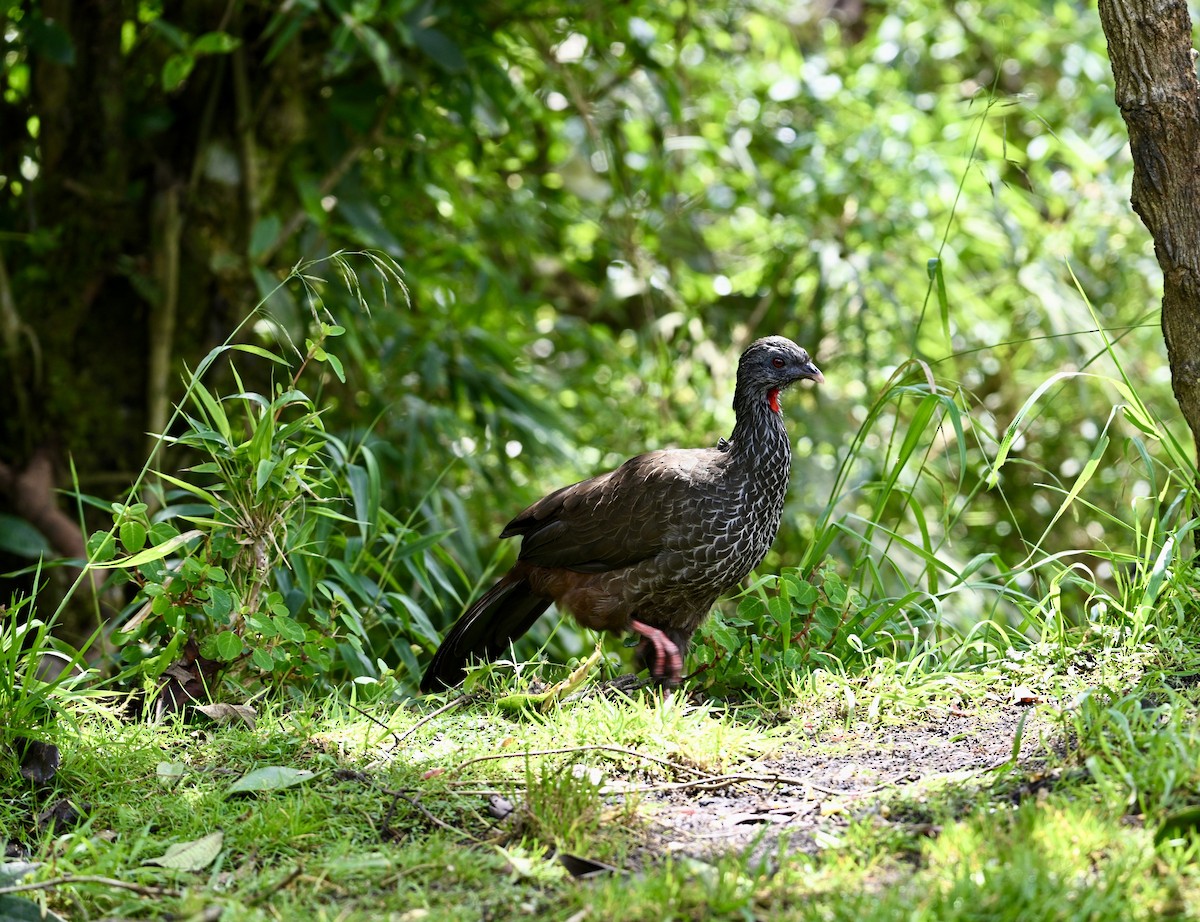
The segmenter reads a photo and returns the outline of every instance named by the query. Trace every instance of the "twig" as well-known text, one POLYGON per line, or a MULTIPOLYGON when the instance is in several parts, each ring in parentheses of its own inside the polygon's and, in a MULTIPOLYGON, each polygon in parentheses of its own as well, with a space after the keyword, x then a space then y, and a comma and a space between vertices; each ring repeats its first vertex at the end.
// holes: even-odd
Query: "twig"
POLYGON ((103 876, 89 875, 68 875, 39 882, 0 887, 0 895, 5 895, 22 892, 52 889, 66 884, 89 883, 99 884, 114 888, 128 890, 144 896, 178 896, 180 892, 172 889, 133 883, 103 876))
POLYGON ((610 786, 605 789, 604 793, 620 794, 649 793, 690 789, 703 790, 713 790, 725 787, 741 782, 754 782, 803 787, 832 796, 845 797, 857 797, 879 792, 897 783, 895 779, 867 788, 852 790, 839 790, 825 787, 802 778, 780 775, 763 775, 738 773, 704 777, 682 782, 669 782, 658 784, 631 786, 618 788, 610 786))
POLYGON ((477 698, 475 694, 465 694, 458 697, 422 718, 412 727, 397 738, 396 743, 397 747, 424 725, 435 718, 449 711, 457 708, 477 698))
POLYGON ((377 789, 383 793, 392 795, 393 801, 384 819, 384 829, 391 829, 391 818, 398 800, 403 800, 419 812, 429 821, 441 828, 459 835, 476 844, 486 844, 484 841, 461 829, 437 817, 421 804, 418 799, 411 797, 400 791, 392 791, 381 787, 377 789))
POLYGON ((279 881, 255 895, 248 900, 247 905, 252 906, 258 905, 271 897, 289 885, 301 875, 303 871, 302 866, 298 865, 295 868, 279 881))
MULTIPOLYGON (((347 702, 348 706, 367 719, 391 734, 395 738, 397 733, 389 727, 382 721, 350 702, 347 702)), ((397 746, 401 740, 397 738, 397 746)))
POLYGON ((516 752, 491 754, 472 758, 450 769, 451 772, 457 772, 472 764, 486 761, 534 756, 580 753, 593 751, 618 753, 653 762, 672 769, 685 771, 705 779, 719 777, 710 773, 658 757, 623 747, 604 744, 593 744, 582 746, 540 750, 525 750, 516 752))

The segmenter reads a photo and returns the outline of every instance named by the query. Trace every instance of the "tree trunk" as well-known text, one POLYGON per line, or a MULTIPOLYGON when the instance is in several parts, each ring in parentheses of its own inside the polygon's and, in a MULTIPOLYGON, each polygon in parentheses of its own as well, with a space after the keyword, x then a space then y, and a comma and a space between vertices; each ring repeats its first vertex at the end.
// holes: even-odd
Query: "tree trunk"
POLYGON ((1197 79, 1192 44, 1192 26, 1185 0, 1099 0, 1099 13, 1108 44, 1117 102, 1128 128, 1134 168, 1131 203, 1153 238, 1156 255, 1164 276, 1162 323, 1175 395, 1190 429, 1200 458, 1200 83, 1197 79))

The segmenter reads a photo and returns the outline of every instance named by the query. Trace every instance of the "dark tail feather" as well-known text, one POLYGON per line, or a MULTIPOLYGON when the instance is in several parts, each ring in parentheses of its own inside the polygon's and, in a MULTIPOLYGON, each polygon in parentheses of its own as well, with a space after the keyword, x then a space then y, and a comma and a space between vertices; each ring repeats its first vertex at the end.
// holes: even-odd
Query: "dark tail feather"
POLYGON ((456 685, 464 678, 467 664, 472 658, 492 660, 505 651, 511 642, 526 633, 536 620, 551 604, 552 600, 533 592, 526 578, 508 573, 463 614, 446 635, 419 683, 421 691, 427 693, 456 685))

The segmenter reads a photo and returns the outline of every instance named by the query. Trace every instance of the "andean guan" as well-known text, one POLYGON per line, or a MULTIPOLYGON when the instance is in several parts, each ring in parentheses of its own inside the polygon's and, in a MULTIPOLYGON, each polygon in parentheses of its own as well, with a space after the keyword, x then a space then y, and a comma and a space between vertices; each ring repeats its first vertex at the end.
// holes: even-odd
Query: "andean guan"
POLYGON ((615 470, 553 492, 517 515, 499 537, 524 537, 515 565, 459 618, 441 644, 421 680, 423 692, 458 684, 470 659, 493 660, 528 630, 552 602, 571 613, 581 626, 616 632, 631 630, 644 636, 638 654, 659 684, 677 685, 689 640, 720 595, 736 586, 765 556, 779 528, 790 473, 791 447, 779 404, 780 391, 801 379, 825 380, 805 350, 783 336, 771 336, 754 341, 740 358, 733 404, 737 418, 732 435, 713 448, 656 450, 634 457, 615 470))

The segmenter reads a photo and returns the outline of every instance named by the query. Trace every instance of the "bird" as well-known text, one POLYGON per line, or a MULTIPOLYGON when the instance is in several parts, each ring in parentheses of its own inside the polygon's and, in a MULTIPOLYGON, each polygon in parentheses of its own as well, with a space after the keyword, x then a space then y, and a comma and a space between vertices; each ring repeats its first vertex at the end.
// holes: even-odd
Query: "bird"
POLYGON ((495 660, 555 602, 583 627, 617 633, 631 631, 642 636, 637 655, 655 682, 664 687, 678 686, 689 641, 720 595, 734 588, 763 560, 779 529, 791 468, 791 446, 782 415, 780 392, 800 380, 825 381, 808 352, 786 337, 773 335, 751 342, 739 359, 734 397, 735 424, 731 435, 708 448, 654 450, 632 458, 616 469, 552 492, 516 515, 500 533, 500 538, 522 537, 515 564, 460 616, 440 644, 420 681, 425 694, 458 685, 472 660, 495 660))

